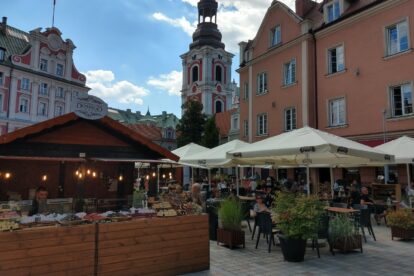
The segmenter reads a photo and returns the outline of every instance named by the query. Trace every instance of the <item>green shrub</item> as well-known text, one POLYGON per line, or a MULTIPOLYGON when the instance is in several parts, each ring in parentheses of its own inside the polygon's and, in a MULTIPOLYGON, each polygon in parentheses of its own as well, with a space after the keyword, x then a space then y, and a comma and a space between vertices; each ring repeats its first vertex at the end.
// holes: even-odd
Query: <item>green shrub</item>
POLYGON ((241 223, 244 217, 241 203, 237 200, 233 198, 227 198, 227 199, 223 201, 220 205, 220 207, 218 213, 220 219, 223 227, 223 229, 230 230, 240 230, 241 226, 241 223))
POLYGON ((414 230, 414 216, 411 210, 409 209, 400 209, 400 210, 388 213, 387 216, 387 222, 389 226, 392 226, 408 230, 414 230))
POLYGON ((274 209, 277 215, 277 224, 283 235, 288 238, 299 239, 305 239, 316 238, 318 231, 320 218, 324 212, 324 207, 322 202, 315 196, 308 196, 302 195, 296 196, 290 193, 278 193, 276 196, 276 206, 274 209))
POLYGON ((353 221, 350 220, 348 216, 344 215, 339 215, 335 217, 334 217, 330 220, 329 227, 329 234, 331 241, 336 242, 334 241, 342 240, 342 239, 346 241, 348 240, 350 241, 354 239, 356 234, 358 234, 358 232, 355 228, 353 221))

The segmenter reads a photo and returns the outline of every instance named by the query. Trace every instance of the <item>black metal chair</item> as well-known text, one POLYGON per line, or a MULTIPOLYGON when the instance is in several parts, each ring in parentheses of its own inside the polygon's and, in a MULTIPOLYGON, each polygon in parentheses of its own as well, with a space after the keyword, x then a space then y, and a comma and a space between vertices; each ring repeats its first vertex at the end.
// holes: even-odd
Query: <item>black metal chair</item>
POLYGON ((271 250, 271 244, 276 245, 275 242, 274 235, 278 233, 279 231, 273 228, 273 226, 270 213, 264 212, 260 212, 256 214, 257 221, 257 225, 259 229, 256 244, 256 248, 257 250, 260 239, 261 234, 262 234, 267 237, 266 238, 268 245, 268 251, 270 254, 271 250))
POLYGON ((319 259, 320 257, 319 245, 318 240, 321 239, 326 239, 328 243, 330 252, 334 255, 334 253, 331 242, 329 236, 329 222, 330 218, 328 215, 324 215, 320 218, 319 222, 319 226, 317 236, 317 238, 312 239, 312 249, 314 250, 316 244, 316 246, 318 257, 319 259))
POLYGON ((367 205, 361 205, 355 204, 357 205, 353 205, 353 208, 359 210, 359 211, 360 212, 355 214, 355 220, 356 224, 361 230, 365 243, 367 242, 366 236, 364 228, 367 228, 369 234, 373 237, 374 241, 376 241, 375 233, 374 233, 371 221, 371 212, 367 205))
POLYGON ((332 207, 343 208, 348 208, 348 204, 346 203, 334 203, 336 202, 332 203, 332 207))
POLYGON ((252 233, 252 229, 250 223, 250 213, 251 207, 249 202, 244 201, 243 203, 242 201, 242 211, 244 216, 244 220, 247 222, 250 233, 252 233))

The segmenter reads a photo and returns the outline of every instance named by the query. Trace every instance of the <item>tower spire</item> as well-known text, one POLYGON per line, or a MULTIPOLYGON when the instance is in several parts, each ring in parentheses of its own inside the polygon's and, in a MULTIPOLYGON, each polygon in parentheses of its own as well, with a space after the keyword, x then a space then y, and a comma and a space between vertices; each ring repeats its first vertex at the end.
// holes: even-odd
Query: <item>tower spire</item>
POLYGON ((193 43, 190 44, 190 49, 198 48, 204 46, 210 46, 216 48, 220 48, 224 49, 225 45, 221 42, 222 36, 217 26, 217 18, 218 4, 216 0, 200 0, 198 3, 198 25, 196 30, 193 35, 193 43))

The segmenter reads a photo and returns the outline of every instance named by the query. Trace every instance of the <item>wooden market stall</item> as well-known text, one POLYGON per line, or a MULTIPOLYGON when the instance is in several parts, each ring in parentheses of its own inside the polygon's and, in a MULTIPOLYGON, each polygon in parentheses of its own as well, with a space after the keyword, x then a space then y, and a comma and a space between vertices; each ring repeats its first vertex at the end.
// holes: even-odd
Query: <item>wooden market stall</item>
MULTIPOLYGON (((154 160, 166 158, 176 161, 178 157, 134 131, 106 116, 96 119, 90 120, 73 113, 59 117, 0 136, 0 196, 8 196, 7 200, 26 201, 32 199, 34 189, 41 185, 48 189, 50 199, 74 199, 73 203, 66 201, 65 210, 73 213, 78 211, 75 202, 77 198, 97 200, 91 210, 95 212, 100 211, 98 201, 114 199, 115 205, 106 207, 125 207, 129 205, 128 199, 132 193, 135 177, 134 162, 140 160, 154 160)), ((62 226, 58 225, 20 229, 0 233, 0 275, 105 275, 150 274, 179 274, 209 269, 209 252, 208 219, 205 215, 190 215, 167 218, 140 218, 122 222, 103 223, 99 222, 74 226, 62 226)), ((80 210, 88 213, 87 206, 82 205, 80 210)))

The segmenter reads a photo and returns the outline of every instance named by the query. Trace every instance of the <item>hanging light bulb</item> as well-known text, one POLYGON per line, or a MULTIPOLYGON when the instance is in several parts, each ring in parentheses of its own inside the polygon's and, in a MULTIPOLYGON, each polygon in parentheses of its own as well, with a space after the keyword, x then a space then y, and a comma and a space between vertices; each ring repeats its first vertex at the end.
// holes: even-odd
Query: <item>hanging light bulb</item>
POLYGON ((88 176, 89 175, 91 174, 91 170, 89 168, 87 171, 88 176))
POLYGON ((149 175, 146 175, 146 180, 149 180, 149 175))
POLYGON ((47 175, 43 175, 42 177, 42 181, 47 181, 47 175))
POLYGON ((82 173, 79 173, 78 175, 79 179, 82 179, 83 176, 82 173))
POLYGON ((169 178, 172 179, 173 179, 172 175, 169 175, 169 178))
POLYGON ((92 177, 95 178, 96 178, 97 174, 96 172, 92 172, 92 177))
POLYGON ((163 173, 162 178, 165 179, 166 177, 165 173, 164 175, 163 173))
POLYGON ((7 172, 6 174, 5 172, 5 179, 7 179, 11 178, 11 173, 7 172))
POLYGON ((152 175, 154 178, 156 175, 156 173, 154 171, 152 175))
POLYGON ((169 172, 170 177, 172 174, 172 172, 169 172))
POLYGON ((119 181, 123 181, 123 176, 121 174, 118 179, 119 181))
POLYGON ((79 175, 79 171, 77 170, 76 169, 75 175, 79 176, 77 175, 79 175))

